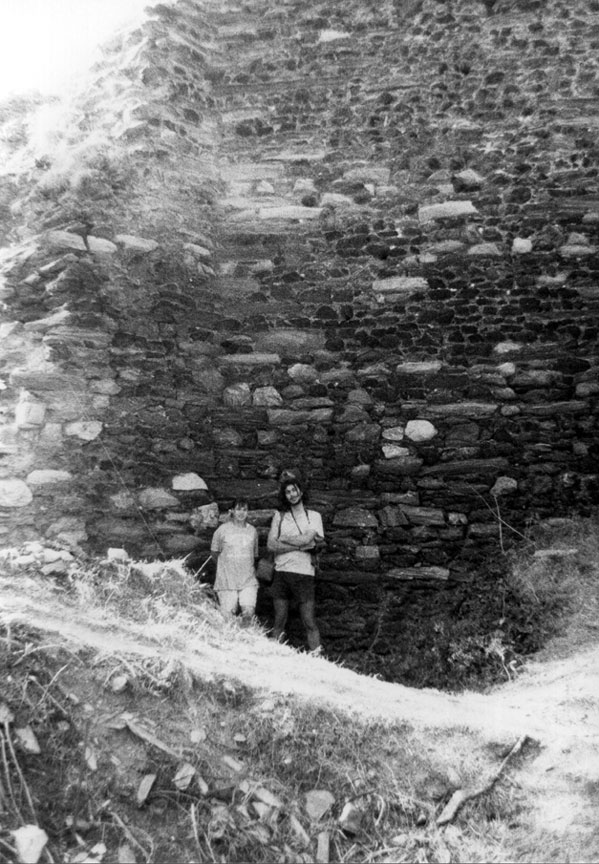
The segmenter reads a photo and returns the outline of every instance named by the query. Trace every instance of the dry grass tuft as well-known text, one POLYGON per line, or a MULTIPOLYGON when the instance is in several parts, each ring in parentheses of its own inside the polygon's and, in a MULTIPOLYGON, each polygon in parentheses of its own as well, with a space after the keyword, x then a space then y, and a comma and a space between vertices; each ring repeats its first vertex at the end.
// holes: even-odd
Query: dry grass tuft
POLYGON ((597 515, 592 518, 547 520, 538 526, 533 534, 534 546, 531 554, 516 550, 511 556, 508 589, 513 595, 512 605, 531 636, 527 651, 543 650, 542 656, 563 656, 596 642, 599 616, 599 524, 597 515))

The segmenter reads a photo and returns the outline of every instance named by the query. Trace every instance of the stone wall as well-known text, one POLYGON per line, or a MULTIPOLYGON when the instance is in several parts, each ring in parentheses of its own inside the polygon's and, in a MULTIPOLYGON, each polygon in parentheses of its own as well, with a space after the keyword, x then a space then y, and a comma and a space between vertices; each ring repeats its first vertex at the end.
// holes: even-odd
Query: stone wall
POLYGON ((31 116, 18 104, 5 112, 2 141, 8 167, 1 179, 3 233, 0 337, 0 540, 9 545, 40 536, 97 550, 116 545, 143 556, 205 553, 215 522, 214 502, 224 511, 237 493, 249 495, 255 523, 265 535, 282 469, 300 469, 324 518, 330 544, 321 559, 321 602, 326 638, 356 651, 393 637, 409 600, 433 610, 452 588, 471 578, 477 564, 536 518, 586 510, 597 501, 599 201, 596 131, 599 96, 599 3, 590 2, 326 2, 256 0, 242 5, 180 0, 149 8, 136 29, 117 35, 75 98, 61 105, 51 134, 41 145, 26 129, 31 116), (205 527, 193 533, 188 516, 200 507, 205 527))

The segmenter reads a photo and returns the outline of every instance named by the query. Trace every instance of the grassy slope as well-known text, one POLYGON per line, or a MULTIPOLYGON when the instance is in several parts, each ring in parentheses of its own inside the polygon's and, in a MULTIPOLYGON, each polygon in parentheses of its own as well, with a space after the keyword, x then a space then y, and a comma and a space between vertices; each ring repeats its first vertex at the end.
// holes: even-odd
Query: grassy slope
POLYGON ((16 746, 14 759, 5 745, 0 768, 5 808, 0 854, 10 861, 13 841, 7 830, 34 819, 27 790, 39 821, 50 836, 49 852, 55 861, 68 860, 102 842, 105 863, 125 858, 132 851, 137 861, 313 861, 326 833, 331 861, 472 861, 599 860, 593 808, 597 800, 598 743, 594 721, 599 685, 591 603, 597 605, 596 527, 553 533, 552 544, 579 548, 577 555, 554 558, 520 558, 514 566, 514 582, 540 610, 562 605, 566 590, 571 609, 557 642, 514 681, 489 693, 448 694, 414 690, 369 678, 268 641, 258 628, 243 629, 223 622, 206 589, 196 585, 177 563, 148 565, 100 561, 68 565, 64 574, 41 579, 34 560, 23 566, 7 556, 3 566, 0 653, 3 698, 16 718, 9 728, 10 741, 16 741, 15 727, 29 725, 40 741, 41 755, 28 754, 16 746), (493 777, 510 746, 524 733, 531 738, 491 791, 466 805, 451 825, 440 830, 435 819, 456 789, 476 789, 493 777), (316 788, 331 793, 334 803, 321 820, 310 819, 304 794, 316 788), (354 835, 341 830, 338 820, 347 801, 359 810, 360 828, 354 835), (177 789, 173 777, 185 761, 197 771, 187 790, 177 789), (139 784, 146 775, 157 775, 142 807, 136 804, 139 784), (568 641, 579 653, 567 654, 568 641))

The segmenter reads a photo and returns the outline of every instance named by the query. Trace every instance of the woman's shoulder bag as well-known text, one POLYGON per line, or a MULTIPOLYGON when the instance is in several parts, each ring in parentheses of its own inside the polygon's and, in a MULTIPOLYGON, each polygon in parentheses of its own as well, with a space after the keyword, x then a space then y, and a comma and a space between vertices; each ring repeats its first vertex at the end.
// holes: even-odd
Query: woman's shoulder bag
MULTIPOLYGON (((264 556, 259 559, 256 571, 256 575, 258 580, 266 584, 271 583, 273 579, 275 570, 274 565, 274 553, 268 551, 264 556)), ((277 539, 280 538, 282 518, 282 514, 278 512, 279 520, 277 539)))

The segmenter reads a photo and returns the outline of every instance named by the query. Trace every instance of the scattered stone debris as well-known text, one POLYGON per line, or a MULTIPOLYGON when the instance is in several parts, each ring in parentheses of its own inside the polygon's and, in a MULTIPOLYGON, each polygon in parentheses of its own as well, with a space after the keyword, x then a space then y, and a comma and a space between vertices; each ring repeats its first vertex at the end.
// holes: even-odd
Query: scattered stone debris
POLYGON ((142 807, 146 801, 156 780, 157 774, 147 774, 142 779, 138 787, 136 795, 136 799, 138 807, 142 807))
POLYGON ((538 560, 557 559, 574 557, 579 553, 579 549, 574 547, 568 548, 550 548, 537 550, 534 552, 533 557, 538 560))
POLYGON ((319 822, 332 808, 335 802, 334 796, 328 790, 311 790, 305 794, 306 802, 305 807, 307 814, 313 822, 319 822))
POLYGON ((189 762, 184 762, 179 767, 173 779, 173 782, 177 789, 184 791, 188 789, 196 773, 196 769, 189 762))
POLYGON ((27 753, 38 755, 42 752, 36 736, 30 726, 28 725, 21 728, 15 726, 14 730, 15 737, 24 751, 27 753))
POLYGON ((122 693, 127 687, 129 683, 129 677, 125 674, 114 676, 110 681, 110 686, 111 690, 115 693, 122 693))
POLYGON ((44 830, 35 825, 26 825, 11 832, 14 838, 17 854, 20 862, 24 864, 37 864, 48 842, 48 836, 44 830))
POLYGON ((362 826, 363 813, 353 802, 346 802, 338 819, 338 823, 344 833, 351 837, 355 837, 360 833, 362 826))

